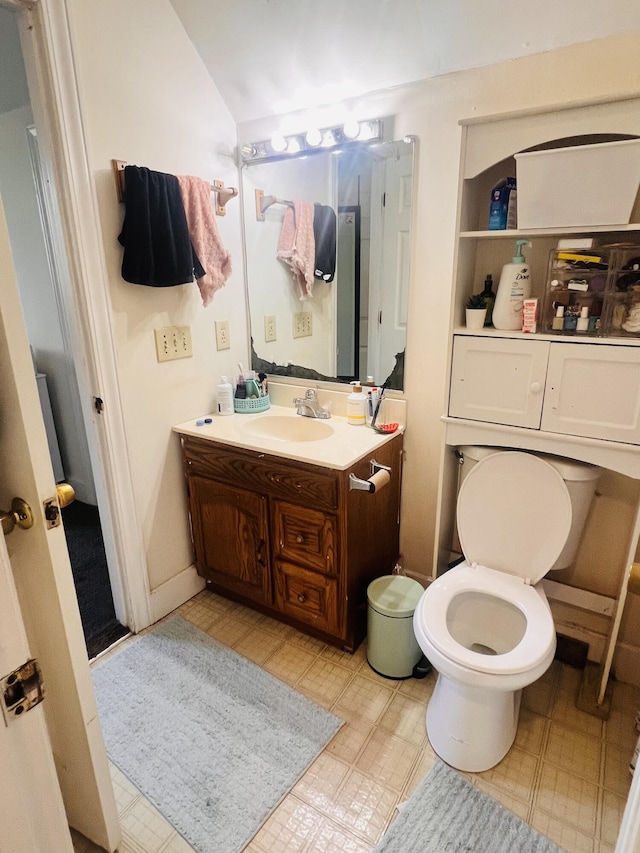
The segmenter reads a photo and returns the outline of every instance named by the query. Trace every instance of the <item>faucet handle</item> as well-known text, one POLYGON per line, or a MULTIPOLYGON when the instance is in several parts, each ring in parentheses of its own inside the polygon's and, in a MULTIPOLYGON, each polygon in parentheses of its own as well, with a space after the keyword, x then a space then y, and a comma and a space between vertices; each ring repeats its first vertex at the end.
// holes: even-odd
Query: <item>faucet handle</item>
POLYGON ((308 388, 305 393, 305 398, 306 400, 315 401, 317 398, 317 390, 314 388, 308 388))

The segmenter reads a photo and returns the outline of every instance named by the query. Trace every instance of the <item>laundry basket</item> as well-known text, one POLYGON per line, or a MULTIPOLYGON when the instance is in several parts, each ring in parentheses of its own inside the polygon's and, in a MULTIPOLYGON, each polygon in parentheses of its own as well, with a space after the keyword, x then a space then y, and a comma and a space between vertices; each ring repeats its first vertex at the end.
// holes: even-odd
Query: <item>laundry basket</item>
POLYGON ((367 591, 368 608, 367 619, 367 660, 373 670, 382 676, 398 679, 407 678, 412 675, 414 666, 421 660, 422 653, 413 632, 413 613, 424 591, 420 583, 411 578, 400 575, 381 576, 369 584, 367 591))

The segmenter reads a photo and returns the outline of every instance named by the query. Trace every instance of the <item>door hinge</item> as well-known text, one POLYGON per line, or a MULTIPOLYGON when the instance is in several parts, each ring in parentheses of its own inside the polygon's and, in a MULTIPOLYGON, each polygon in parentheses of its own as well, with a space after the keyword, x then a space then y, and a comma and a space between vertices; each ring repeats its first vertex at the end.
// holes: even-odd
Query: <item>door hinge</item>
POLYGON ((104 410, 104 401, 99 397, 95 396, 93 399, 93 403, 95 411, 99 414, 102 414, 104 410))
POLYGON ((42 701, 44 697, 44 684, 41 671, 36 659, 30 659, 0 680, 0 689, 2 697, 2 709, 5 721, 7 726, 42 701))

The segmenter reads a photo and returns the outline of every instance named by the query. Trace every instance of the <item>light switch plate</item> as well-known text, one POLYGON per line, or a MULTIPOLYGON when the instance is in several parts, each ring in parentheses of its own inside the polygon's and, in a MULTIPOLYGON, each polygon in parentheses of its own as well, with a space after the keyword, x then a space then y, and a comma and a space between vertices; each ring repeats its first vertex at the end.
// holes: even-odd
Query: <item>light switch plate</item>
POLYGON ((312 335, 312 316, 310 312, 299 312, 294 314, 293 321, 293 337, 298 338, 312 335))
POLYGON ((158 362, 162 362, 190 357, 192 357, 192 344, 190 326, 171 326, 157 329, 154 330, 157 356, 158 362))

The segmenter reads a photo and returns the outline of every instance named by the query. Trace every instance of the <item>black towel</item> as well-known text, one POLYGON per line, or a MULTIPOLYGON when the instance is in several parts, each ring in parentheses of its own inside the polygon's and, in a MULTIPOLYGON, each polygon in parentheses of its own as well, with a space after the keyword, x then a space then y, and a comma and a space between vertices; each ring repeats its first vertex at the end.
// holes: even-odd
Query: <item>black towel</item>
POLYGON ((314 203, 314 217, 313 224, 315 244, 314 278, 328 282, 333 281, 336 265, 336 216, 334 210, 329 206, 314 203))
POLYGON ((125 215, 121 233, 117 238, 125 248, 122 265, 122 277, 130 283, 159 287, 164 287, 188 283, 205 275, 191 243, 184 207, 177 177, 173 175, 152 171, 144 167, 125 166, 125 215))

